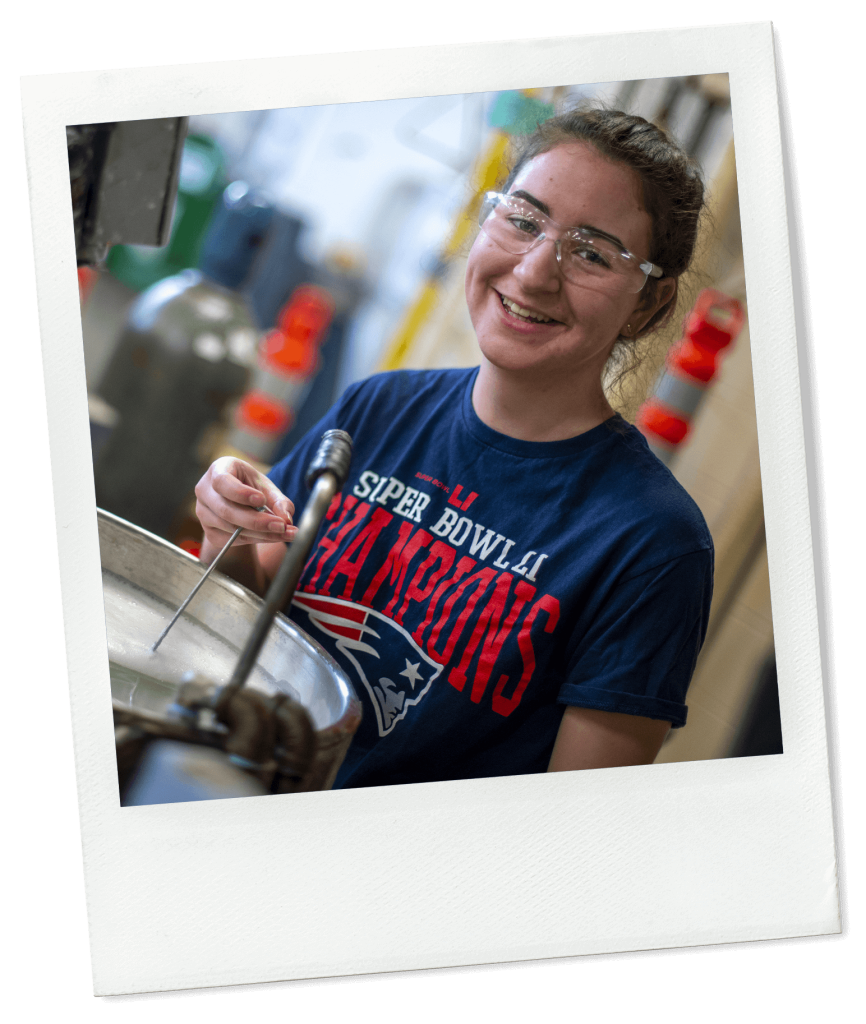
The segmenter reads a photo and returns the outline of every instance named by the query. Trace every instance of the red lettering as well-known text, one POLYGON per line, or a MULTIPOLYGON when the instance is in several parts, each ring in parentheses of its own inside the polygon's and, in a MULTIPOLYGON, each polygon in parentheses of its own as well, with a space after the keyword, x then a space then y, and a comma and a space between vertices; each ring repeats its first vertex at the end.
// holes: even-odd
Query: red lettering
MULTIPOLYGON (((405 581, 409 564, 420 548, 425 547, 432 539, 432 535, 419 528, 409 539, 413 529, 412 523, 401 524, 397 540, 361 599, 361 604, 370 605, 384 580, 390 575, 389 583, 393 589, 391 600, 384 610, 387 615, 391 615, 405 581)), ((402 623, 402 616, 398 615, 394 620, 402 623)))
MULTIPOLYGON (((412 537, 404 548, 400 556, 401 567, 398 581, 390 601, 385 609, 385 614, 391 616, 403 588, 410 563, 419 550, 428 546, 433 539, 432 535, 420 528, 412 537)), ((402 624, 402 614, 398 613, 394 618, 398 623, 402 624)))
POLYGON ((327 595, 337 577, 345 575, 346 581, 342 595, 342 599, 350 599, 352 590, 360 570, 378 536, 387 524, 392 521, 393 516, 382 508, 376 508, 369 521, 347 547, 330 574, 325 584, 317 593, 327 595), (360 547, 361 551, 354 561, 352 557, 360 547))
MULTIPOLYGON (((339 492, 334 495, 327 510, 324 518, 331 521, 340 505, 343 493, 339 492)), ((358 500, 349 495, 347 500, 351 500, 353 505, 358 500)), ((350 509, 353 506, 349 505, 350 509)))
POLYGON ((423 635, 432 621, 439 600, 448 589, 474 568, 476 564, 475 560, 468 557, 462 557, 455 568, 454 573, 451 577, 441 582, 437 587, 430 601, 424 621, 418 626, 412 634, 414 640, 421 646, 423 635))
POLYGON ((400 556, 407 541, 413 529, 413 525, 405 521, 400 527, 397 540, 392 547, 383 564, 377 572, 361 599, 362 604, 370 606, 381 584, 390 571, 392 584, 398 572, 400 564, 400 556))
POLYGON ((532 626, 540 611, 548 613, 543 632, 552 633, 559 619, 559 601, 550 595, 545 594, 532 606, 523 623, 518 636, 518 645, 523 658, 524 669, 511 697, 503 697, 503 691, 510 678, 503 673, 496 685, 492 698, 492 709, 497 713, 506 717, 512 713, 519 704, 526 687, 532 676, 536 665, 535 657, 530 635, 532 626))
POLYGON ((461 503, 460 494, 462 490, 462 485, 456 485, 453 490, 448 499, 448 503, 451 504, 464 511, 467 510, 472 503, 479 495, 475 492, 471 492, 461 503))
MULTIPOLYGON (((343 501, 342 512, 336 523, 333 523, 319 541, 314 554, 308 559, 305 575, 312 573, 311 578, 304 584, 304 589, 310 592, 315 592, 315 586, 325 564, 333 555, 349 531, 353 529, 370 509, 370 505, 366 503, 358 504, 358 499, 348 494, 343 501), (356 505, 358 506, 350 522, 347 522, 350 512, 356 505), (318 556, 318 565, 313 573, 313 564, 318 556)), ((327 514, 330 515, 337 511, 334 502, 338 495, 332 501, 327 514)))
POLYGON ((428 653, 442 664, 447 663, 458 641, 466 623, 472 614, 478 601, 498 573, 488 566, 462 581, 446 601, 439 619, 433 629, 427 642, 428 653), (467 590, 474 585, 474 590, 457 619, 446 642, 444 650, 440 653, 435 650, 440 633, 450 617, 454 605, 467 590))
POLYGON ((522 580, 518 580, 512 605, 501 629, 499 625, 503 614, 510 585, 514 578, 511 574, 503 573, 498 580, 493 594, 486 604, 467 643, 459 665, 449 673, 449 682, 462 692, 466 682, 468 669, 482 636, 486 632, 472 686, 471 700, 479 704, 483 696, 494 665, 504 643, 527 602, 534 597, 537 589, 522 580))
POLYGON ((404 616, 411 602, 421 603, 429 597, 443 576, 450 570, 456 556, 456 550, 442 541, 435 541, 431 547, 428 555, 418 568, 415 574, 407 586, 404 600, 396 616, 396 620, 402 624, 404 616), (431 572, 426 584, 422 587, 421 582, 427 572, 437 561, 441 564, 431 572))

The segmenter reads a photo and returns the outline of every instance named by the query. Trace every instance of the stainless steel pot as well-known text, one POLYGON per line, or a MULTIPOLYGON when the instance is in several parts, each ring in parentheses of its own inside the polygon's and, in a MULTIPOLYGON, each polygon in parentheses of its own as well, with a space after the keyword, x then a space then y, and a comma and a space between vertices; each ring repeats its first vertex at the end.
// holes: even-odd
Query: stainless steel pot
MULTIPOLYGON (((103 510, 97 510, 110 662, 141 671, 144 656, 164 625, 201 576, 202 567, 196 558, 138 527, 103 510)), ((360 720, 361 706, 348 678, 323 648, 283 615, 276 617, 246 685, 266 693, 287 692, 305 706, 316 730, 317 748, 314 768, 304 789, 330 789, 360 720)), ((175 648, 152 674, 167 685, 138 695, 112 678, 113 699, 150 712, 163 713, 173 699, 172 684, 178 684, 183 671, 196 671, 221 685, 228 682, 261 604, 260 599, 232 580, 214 571, 165 642, 156 657, 174 640, 175 648)))

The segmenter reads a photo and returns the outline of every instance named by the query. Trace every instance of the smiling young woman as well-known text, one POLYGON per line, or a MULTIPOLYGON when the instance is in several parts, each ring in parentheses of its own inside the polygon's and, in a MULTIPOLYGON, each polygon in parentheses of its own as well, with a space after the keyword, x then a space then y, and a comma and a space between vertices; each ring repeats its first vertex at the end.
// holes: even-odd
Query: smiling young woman
MULTIPOLYGON (((527 440, 550 441, 577 435, 613 416, 602 387, 602 374, 617 341, 622 335, 635 336, 676 289, 673 280, 664 277, 649 299, 644 291, 635 292, 628 276, 612 270, 603 278, 576 272, 567 280, 561 269, 563 247, 548 237, 524 254, 513 254, 482 230, 469 255, 466 279, 467 304, 484 358, 474 387, 473 402, 479 417, 495 429, 527 440)), ((562 144, 526 162, 508 192, 560 225, 591 226, 594 236, 613 240, 618 249, 646 255, 652 243, 652 222, 643 197, 640 177, 633 168, 605 157, 589 142, 562 144)), ((565 245, 588 245, 576 239, 565 245)))
POLYGON ((303 495, 303 473, 323 430, 336 427, 352 434, 356 449, 350 479, 333 505, 303 574, 290 615, 331 653, 351 677, 364 706, 364 719, 337 779, 338 786, 369 786, 650 763, 671 727, 686 723, 685 695, 706 628, 712 589, 713 543, 698 509, 633 427, 612 411, 601 383, 608 362, 667 318, 694 247, 704 190, 696 167, 666 134, 642 119, 616 111, 584 110, 553 118, 529 138, 501 192, 487 193, 467 267, 465 296, 483 357, 475 369, 383 373, 349 388, 335 408, 267 478, 237 459, 218 459, 199 482, 197 510, 205 532, 202 561, 210 561, 236 526, 244 527, 232 572, 263 590, 292 538, 290 500, 303 495))

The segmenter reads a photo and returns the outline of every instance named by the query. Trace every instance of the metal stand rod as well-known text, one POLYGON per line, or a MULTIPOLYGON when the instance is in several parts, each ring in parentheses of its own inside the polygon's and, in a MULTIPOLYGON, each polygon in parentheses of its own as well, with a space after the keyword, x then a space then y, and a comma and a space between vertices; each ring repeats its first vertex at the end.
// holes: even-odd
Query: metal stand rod
MULTIPOLYGON (((168 633, 216 567, 219 562, 241 533, 243 528, 239 527, 233 533, 224 546, 210 564, 206 571, 180 606, 170 621, 151 648, 152 652, 156 651, 168 633)), ((261 506, 255 510, 259 512, 268 511, 267 506, 261 506)))
POLYGON ((221 708, 243 686, 257 659, 275 617, 294 593, 308 555, 333 496, 340 489, 341 483, 332 472, 323 472, 316 480, 297 527, 295 538, 288 547, 277 572, 271 584, 231 678, 218 697, 216 707, 221 708))

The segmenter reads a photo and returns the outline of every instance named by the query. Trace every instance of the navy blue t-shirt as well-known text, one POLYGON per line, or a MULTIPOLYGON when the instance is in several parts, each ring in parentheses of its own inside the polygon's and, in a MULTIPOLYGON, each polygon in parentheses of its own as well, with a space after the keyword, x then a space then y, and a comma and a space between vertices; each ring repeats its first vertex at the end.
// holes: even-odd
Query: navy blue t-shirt
POLYGON ((346 429, 355 442, 349 480, 328 511, 292 602, 291 617, 330 652, 352 680, 363 705, 363 719, 337 779, 337 786, 352 787, 545 772, 566 704, 686 723, 686 692, 705 633, 712 591, 713 545, 701 512, 636 430, 618 416, 572 439, 540 443, 517 440, 488 428, 475 414, 470 397, 477 369, 382 373, 349 388, 336 406, 269 475, 300 511, 306 499, 305 472, 326 428, 346 429))

